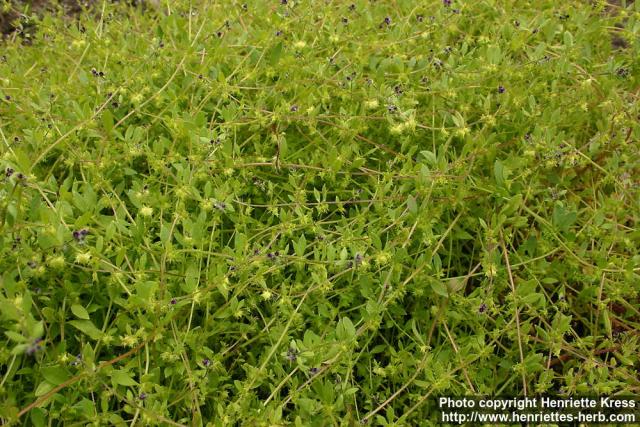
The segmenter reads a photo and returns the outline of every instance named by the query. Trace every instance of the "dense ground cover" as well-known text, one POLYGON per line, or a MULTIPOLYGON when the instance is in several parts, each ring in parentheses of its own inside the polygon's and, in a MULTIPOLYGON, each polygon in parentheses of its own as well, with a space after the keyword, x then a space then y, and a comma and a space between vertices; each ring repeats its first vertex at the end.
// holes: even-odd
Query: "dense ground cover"
POLYGON ((35 425, 127 424, 294 425, 419 425, 436 421, 432 397, 442 395, 639 394, 640 259, 639 204, 639 5, 607 7, 603 2, 506 1, 263 1, 227 2, 166 2, 155 10, 101 2, 79 17, 26 14, 0 47, 0 294, 0 420, 35 425))

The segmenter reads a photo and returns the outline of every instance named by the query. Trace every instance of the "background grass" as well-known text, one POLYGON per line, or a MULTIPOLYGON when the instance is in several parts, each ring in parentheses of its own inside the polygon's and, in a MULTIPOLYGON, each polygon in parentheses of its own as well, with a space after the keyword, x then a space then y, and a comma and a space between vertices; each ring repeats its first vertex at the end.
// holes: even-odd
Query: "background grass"
POLYGON ((97 1, 79 15, 54 7, 45 13, 5 1, 5 11, 16 16, 0 51, 0 165, 4 173, 0 189, 0 327, 5 345, 0 350, 0 420, 28 425, 308 425, 427 425, 437 421, 434 396, 638 394, 639 248, 639 5, 569 1, 336 2, 227 0, 219 2, 182 1, 142 6, 97 1))

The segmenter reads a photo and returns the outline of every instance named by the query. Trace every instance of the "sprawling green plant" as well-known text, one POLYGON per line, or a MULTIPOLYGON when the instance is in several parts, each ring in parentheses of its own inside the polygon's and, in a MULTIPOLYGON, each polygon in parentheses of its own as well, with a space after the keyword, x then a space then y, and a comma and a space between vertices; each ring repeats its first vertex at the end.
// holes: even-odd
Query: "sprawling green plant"
POLYGON ((264 0, 228 2, 168 1, 139 8, 99 1, 78 18, 52 13, 37 17, 25 8, 17 30, 0 44, 0 331, 0 420, 32 425, 247 425, 423 425, 438 420, 432 397, 443 395, 520 395, 639 394, 640 261, 639 192, 640 1, 628 6, 582 1, 362 1, 353 2, 264 0))

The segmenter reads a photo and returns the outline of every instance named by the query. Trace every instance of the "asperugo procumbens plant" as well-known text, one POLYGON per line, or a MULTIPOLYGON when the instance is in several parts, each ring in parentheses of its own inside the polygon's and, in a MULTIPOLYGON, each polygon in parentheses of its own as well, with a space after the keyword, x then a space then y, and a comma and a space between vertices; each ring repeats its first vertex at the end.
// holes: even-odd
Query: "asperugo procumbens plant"
POLYGON ((433 396, 638 394, 640 303, 639 164, 640 2, 567 1, 376 1, 328 2, 264 0, 245 2, 153 1, 134 7, 121 2, 94 2, 79 16, 65 16, 62 10, 37 14, 15 2, 7 4, 33 23, 29 44, 18 31, 4 37, 0 54, 0 330, 0 418, 6 425, 312 425, 430 425, 438 419, 433 396))

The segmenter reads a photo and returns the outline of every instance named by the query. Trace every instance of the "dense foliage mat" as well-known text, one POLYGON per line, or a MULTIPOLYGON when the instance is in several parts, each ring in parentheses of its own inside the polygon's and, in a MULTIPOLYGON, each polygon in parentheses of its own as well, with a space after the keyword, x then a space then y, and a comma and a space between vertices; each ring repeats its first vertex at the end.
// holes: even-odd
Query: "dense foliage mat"
POLYGON ((434 395, 638 394, 640 303, 639 160, 640 6, 580 1, 354 1, 228 1, 214 2, 163 1, 156 9, 99 2, 80 16, 26 14, 31 29, 28 43, 16 32, 0 48, 0 331, 0 418, 32 425, 133 424, 286 425, 415 425, 435 422, 434 395))

